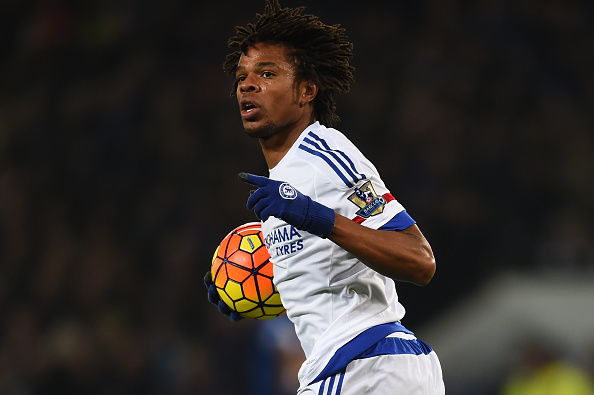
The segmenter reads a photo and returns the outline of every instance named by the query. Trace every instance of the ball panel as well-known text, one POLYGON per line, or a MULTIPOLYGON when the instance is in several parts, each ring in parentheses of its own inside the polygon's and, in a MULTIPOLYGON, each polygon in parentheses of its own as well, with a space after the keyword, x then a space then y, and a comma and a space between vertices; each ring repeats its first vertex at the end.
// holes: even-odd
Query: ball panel
POLYGON ((242 315, 247 314, 251 311, 258 307, 258 303, 252 301, 247 299, 241 299, 243 300, 236 301, 235 304, 235 310, 242 315))
MULTIPOLYGON (((237 301, 243 298, 244 298, 244 296, 241 284, 238 283, 233 281, 228 281, 223 289, 224 293, 226 293, 231 300, 233 301, 237 301)), ((233 304, 232 304, 228 307, 230 307, 234 308, 233 304)))
POLYGON ((228 260, 231 262, 231 266, 240 266, 245 268, 248 270, 253 270, 254 266, 253 262, 252 255, 242 250, 238 250, 233 252, 228 256, 228 260))
POLYGON ((215 256, 213 259, 211 266, 211 271, 214 278, 215 273, 218 271, 222 264, 223 260, 221 257, 215 256))
POLYGON ((239 249, 239 246, 241 242, 242 236, 233 232, 228 236, 227 244, 226 242, 224 253, 226 257, 227 256, 231 253, 239 249))
POLYGON ((256 309, 242 313, 241 314, 243 317, 257 319, 261 319, 265 314, 262 309, 263 308, 256 308, 256 309))
MULTIPOLYGON (((220 267, 215 270, 217 271, 211 270, 211 273, 213 277, 213 281, 216 287, 219 288, 224 288, 228 280, 227 267, 225 266, 218 266, 220 267)), ((221 263, 223 263, 223 260, 221 260, 221 263)))
POLYGON ((250 275, 251 277, 251 271, 243 267, 231 264, 227 264, 226 267, 227 273, 230 279, 235 282, 240 283, 244 282, 250 275))
POLYGON ((228 296, 224 289, 217 288, 217 290, 221 299, 227 306, 233 309, 234 309, 234 303, 232 299, 228 296))
POLYGON ((254 261, 259 263, 263 265, 267 263, 268 263, 269 259, 270 259, 270 255, 268 251, 265 246, 262 243, 261 247, 255 250, 252 255, 254 256, 254 261))
POLYGON ((261 245, 262 247, 262 242, 258 234, 250 234, 252 235, 247 235, 242 238, 240 245, 240 249, 246 252, 251 254, 255 252, 261 245))
POLYGON ((243 293, 246 298, 256 302, 260 301, 260 295, 254 276, 251 276, 245 280, 242 284, 243 293))
POLYGON ((263 308, 265 316, 259 319, 267 319, 276 317, 285 313, 286 313, 286 311, 283 306, 275 307, 267 306, 263 308))
POLYGON ((217 256, 216 255, 213 259, 211 266, 211 275, 213 280, 213 282, 216 275, 216 274, 220 269, 222 265, 223 261, 223 259, 217 256))
POLYGON ((274 292, 276 293, 270 295, 265 301, 266 305, 271 306, 276 306, 284 308, 282 305, 282 301, 281 300, 280 295, 278 292, 274 292))

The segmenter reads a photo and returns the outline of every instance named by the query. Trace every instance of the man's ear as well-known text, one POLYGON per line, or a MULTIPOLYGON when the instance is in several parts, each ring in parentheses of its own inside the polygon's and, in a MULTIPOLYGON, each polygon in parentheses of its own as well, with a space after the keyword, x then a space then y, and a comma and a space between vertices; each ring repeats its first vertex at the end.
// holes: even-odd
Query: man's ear
POLYGON ((302 82, 301 92, 302 94, 300 98, 300 103, 302 106, 309 103, 313 101, 316 96, 318 92, 318 86, 312 82, 310 81, 306 81, 302 82))

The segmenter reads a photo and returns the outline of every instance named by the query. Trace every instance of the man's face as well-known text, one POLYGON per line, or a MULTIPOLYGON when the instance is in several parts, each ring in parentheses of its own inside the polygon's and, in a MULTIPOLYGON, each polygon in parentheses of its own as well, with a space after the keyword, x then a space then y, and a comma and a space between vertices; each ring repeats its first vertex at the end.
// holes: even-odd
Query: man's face
MULTIPOLYGON (((251 137, 263 139, 288 130, 303 121, 304 117, 311 118, 311 112, 304 103, 305 84, 296 83, 295 72, 295 65, 289 60, 287 47, 275 44, 258 43, 248 49, 247 53, 242 55, 239 60, 236 72, 237 86, 237 96, 244 128, 251 137)), ((307 119, 306 127, 312 119, 307 119)))

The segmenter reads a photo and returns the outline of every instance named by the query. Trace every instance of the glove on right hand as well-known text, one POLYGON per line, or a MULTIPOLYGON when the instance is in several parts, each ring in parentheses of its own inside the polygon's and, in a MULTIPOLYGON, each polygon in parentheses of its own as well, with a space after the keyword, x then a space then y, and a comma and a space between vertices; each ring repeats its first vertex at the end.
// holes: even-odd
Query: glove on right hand
POLYGON ((306 231, 323 238, 328 238, 334 226, 335 218, 334 210, 313 200, 308 196, 303 194, 287 183, 247 173, 239 173, 240 180, 258 187, 256 191, 252 193, 248 200, 247 208, 254 211, 259 220, 265 221, 271 216, 278 218, 300 230, 306 231))

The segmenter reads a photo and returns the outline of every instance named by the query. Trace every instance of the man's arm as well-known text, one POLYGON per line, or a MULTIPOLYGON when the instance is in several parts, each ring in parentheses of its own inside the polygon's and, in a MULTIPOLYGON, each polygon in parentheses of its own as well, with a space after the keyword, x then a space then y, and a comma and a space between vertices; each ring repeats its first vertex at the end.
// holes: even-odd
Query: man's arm
POLYGON ((436 270, 436 264, 432 250, 428 242, 415 224, 402 231, 380 230, 371 229, 361 225, 339 214, 335 214, 334 226, 328 238, 355 256, 365 264, 379 273, 398 281, 404 281, 423 286, 430 282, 436 270))
POLYGON ((365 227, 338 214, 332 209, 314 201, 286 183, 246 173, 240 173, 238 178, 259 188, 248 198, 247 209, 253 209, 258 218, 264 221, 270 216, 279 218, 301 230, 304 230, 324 238, 328 238, 354 255, 364 263, 379 273, 398 281, 405 281, 420 285, 427 285, 432 278, 435 271, 435 261, 429 244, 415 224, 402 231, 375 230, 365 227))

